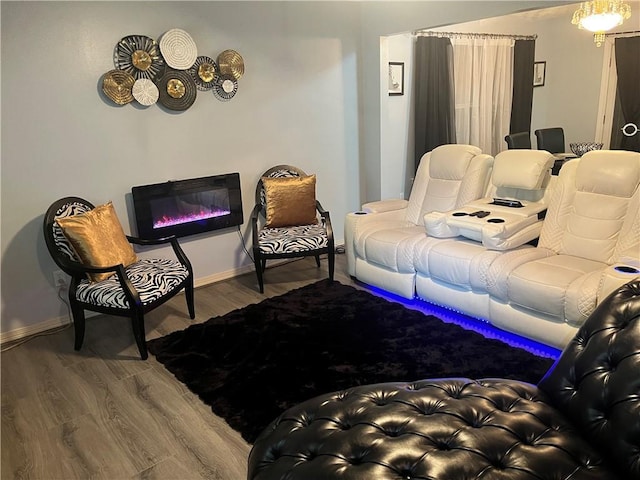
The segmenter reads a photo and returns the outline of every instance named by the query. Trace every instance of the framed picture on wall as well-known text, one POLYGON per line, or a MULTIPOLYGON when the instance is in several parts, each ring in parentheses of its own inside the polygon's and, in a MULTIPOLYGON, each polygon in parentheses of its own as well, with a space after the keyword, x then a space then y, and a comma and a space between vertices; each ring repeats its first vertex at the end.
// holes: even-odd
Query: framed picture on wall
POLYGON ((404 63, 400 62, 389 62, 388 83, 388 92, 389 96, 400 95, 404 95, 404 63))
POLYGON ((545 82, 546 66, 546 61, 541 61, 537 62, 534 62, 534 67, 533 86, 536 87, 540 86, 544 86, 545 82))

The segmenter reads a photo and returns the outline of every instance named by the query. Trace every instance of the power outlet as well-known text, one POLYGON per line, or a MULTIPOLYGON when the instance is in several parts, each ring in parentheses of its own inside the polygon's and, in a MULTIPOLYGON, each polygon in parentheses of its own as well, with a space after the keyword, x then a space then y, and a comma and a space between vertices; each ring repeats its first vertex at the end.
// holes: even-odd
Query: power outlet
POLYGON ((59 270, 54 270, 52 276, 53 274, 54 287, 58 288, 65 287, 67 286, 68 282, 68 277, 63 271, 59 270))

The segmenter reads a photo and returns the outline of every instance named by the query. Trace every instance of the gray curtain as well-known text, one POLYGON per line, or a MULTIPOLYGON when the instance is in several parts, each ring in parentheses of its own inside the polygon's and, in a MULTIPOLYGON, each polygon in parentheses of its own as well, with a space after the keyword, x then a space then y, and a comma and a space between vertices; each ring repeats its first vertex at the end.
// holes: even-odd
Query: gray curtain
POLYGON ((449 38, 423 37, 418 36, 416 44, 415 53, 414 109, 415 115, 415 166, 416 170, 423 154, 432 150, 439 145, 456 143, 454 109, 453 58, 451 42, 449 38))
POLYGON ((530 132, 531 123, 533 92, 534 59, 535 57, 535 40, 531 39, 529 40, 516 40, 514 48, 513 82, 513 95, 510 125, 510 133, 530 132))
MULTIPOLYGON (((616 66, 618 79, 617 88, 617 92, 620 102, 621 111, 623 119, 623 124, 632 123, 640 127, 640 36, 635 37, 621 38, 616 38, 615 43, 616 66)), ((640 132, 631 137, 627 136, 622 136, 621 149, 626 150, 640 152, 640 132)))

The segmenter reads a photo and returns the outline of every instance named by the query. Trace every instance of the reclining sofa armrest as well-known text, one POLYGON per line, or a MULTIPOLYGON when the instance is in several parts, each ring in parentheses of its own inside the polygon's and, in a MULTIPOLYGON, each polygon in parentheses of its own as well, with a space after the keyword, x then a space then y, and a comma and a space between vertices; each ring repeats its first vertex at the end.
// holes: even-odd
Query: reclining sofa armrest
POLYGON ((400 210, 405 209, 408 205, 408 201, 403 199, 390 199, 386 200, 382 200, 374 202, 369 202, 362 205, 362 211, 369 213, 380 213, 390 211, 400 210))
POLYGON ((451 238, 459 235, 459 231, 457 228, 450 226, 447 222, 447 212, 439 212, 433 211, 424 215, 423 220, 427 235, 437 238, 451 238))
POLYGON ((596 305, 600 304, 607 296, 621 287, 630 281, 640 279, 640 268, 635 266, 622 263, 617 263, 606 268, 602 273, 599 281, 596 305))
POLYGON ((482 245, 489 249, 501 251, 513 249, 539 238, 542 228, 542 222, 538 221, 532 223, 527 218, 518 223, 506 224, 494 223, 483 226, 482 231, 482 245))

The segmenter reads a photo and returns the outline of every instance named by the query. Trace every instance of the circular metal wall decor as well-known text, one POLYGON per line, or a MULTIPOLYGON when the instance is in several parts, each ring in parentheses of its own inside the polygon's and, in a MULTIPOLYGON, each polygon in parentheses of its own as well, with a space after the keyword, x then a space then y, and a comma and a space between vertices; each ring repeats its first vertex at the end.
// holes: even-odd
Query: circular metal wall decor
POLYGON ((197 48, 195 43, 191 36, 185 31, 177 28, 169 30, 161 36, 159 46, 163 57, 167 65, 172 68, 179 70, 187 70, 193 65, 197 57, 197 48))
POLYGON ((217 58, 219 68, 221 74, 230 75, 237 81, 244 73, 244 61, 241 55, 234 50, 226 50, 219 54, 217 58))
POLYGON ((238 83, 236 79, 230 75, 220 75, 218 81, 213 89, 214 96, 221 101, 227 101, 234 97, 237 92, 238 88, 238 83))
POLYGON ((114 63, 117 68, 133 75, 135 79, 145 78, 153 80, 161 76, 165 67, 165 62, 160 52, 160 49, 156 41, 147 36, 141 35, 131 35, 122 38, 116 46, 114 56, 114 63))
POLYGON ((158 82, 159 98, 160 103, 167 108, 172 110, 181 111, 188 109, 194 103, 196 98, 197 90, 195 82, 189 73, 181 70, 168 69, 158 82))
POLYGON ((132 88, 135 82, 135 78, 128 72, 119 69, 115 69, 106 73, 103 77, 103 91, 107 97, 111 99, 115 103, 119 105, 124 105, 130 103, 134 98, 132 92, 132 88))
POLYGON ((157 86, 150 80, 145 78, 140 79, 136 80, 132 88, 132 95, 141 105, 148 106, 155 104, 157 102, 159 95, 159 91, 157 86))
POLYGON ((204 91, 209 90, 214 87, 218 79, 219 72, 219 68, 216 62, 208 56, 198 56, 192 67, 188 70, 195 82, 198 89, 204 91))

